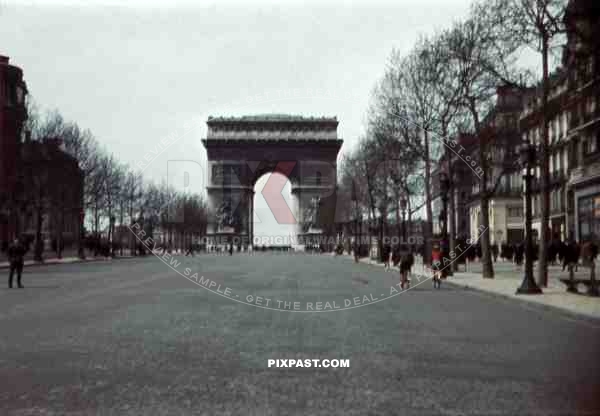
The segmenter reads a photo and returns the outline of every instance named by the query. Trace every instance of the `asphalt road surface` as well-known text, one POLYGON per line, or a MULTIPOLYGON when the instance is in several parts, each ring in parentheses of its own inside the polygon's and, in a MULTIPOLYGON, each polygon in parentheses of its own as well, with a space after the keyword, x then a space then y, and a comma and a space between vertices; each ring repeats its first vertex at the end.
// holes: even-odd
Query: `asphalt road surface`
POLYGON ((448 285, 434 291, 430 281, 413 279, 413 290, 393 292, 399 276, 343 258, 304 255, 260 254, 252 255, 179 257, 163 260, 152 258, 28 268, 24 276, 25 289, 0 289, 0 415, 463 415, 600 415, 600 323, 448 285), (301 367, 268 367, 268 360, 349 360, 349 368, 301 367))

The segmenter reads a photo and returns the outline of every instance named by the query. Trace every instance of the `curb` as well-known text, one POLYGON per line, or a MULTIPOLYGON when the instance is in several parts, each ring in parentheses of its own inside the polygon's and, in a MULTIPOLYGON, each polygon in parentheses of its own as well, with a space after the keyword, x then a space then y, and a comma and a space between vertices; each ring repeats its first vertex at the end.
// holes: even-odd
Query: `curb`
MULTIPOLYGON (((122 257, 118 257, 106 259, 107 258, 94 258, 89 260, 87 259, 79 259, 75 261, 69 262, 57 262, 53 261, 45 262, 37 262, 29 264, 24 265, 24 269, 32 267, 48 266, 65 265, 101 262, 105 262, 117 260, 121 260, 132 259, 142 257, 140 256, 124 256, 122 257)), ((11 266, 2 264, 0 266, 0 270, 10 269, 8 268, 11 266)))
MULTIPOLYGON (((529 301, 524 298, 514 297, 516 296, 486 290, 468 285, 456 282, 446 280, 445 283, 461 289, 470 290, 489 296, 517 302, 523 305, 531 306, 551 312, 558 312, 573 318, 586 321, 594 326, 598 329, 600 329, 600 318, 578 312, 558 306, 529 301)), ((539 295, 522 295, 525 296, 541 296, 539 295)))

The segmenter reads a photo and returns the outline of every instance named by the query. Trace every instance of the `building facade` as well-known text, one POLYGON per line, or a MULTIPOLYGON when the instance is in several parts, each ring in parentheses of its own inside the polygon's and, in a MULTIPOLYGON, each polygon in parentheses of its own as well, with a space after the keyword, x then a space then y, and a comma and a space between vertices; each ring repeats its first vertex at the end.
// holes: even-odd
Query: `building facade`
MULTIPOLYGON (((600 64, 598 39, 600 39, 600 3, 586 0, 571 0, 568 5, 564 19, 567 32, 567 43, 563 51, 562 65, 550 77, 550 87, 547 111, 550 152, 549 162, 550 180, 550 237, 562 239, 574 238, 579 241, 600 240, 600 64)), ((541 110, 541 85, 530 91, 520 120, 523 139, 539 146, 543 132, 543 120, 541 110)), ((541 205, 540 170, 538 166, 534 182, 533 213, 533 228, 540 232, 540 209, 541 205)))
POLYGON ((19 169, 18 163, 19 145, 22 140, 24 124, 27 118, 25 100, 27 93, 27 88, 23 78, 23 70, 9 63, 9 58, 5 56, 0 56, 0 244, 5 244, 19 233, 18 213, 20 209, 18 198, 20 190, 18 186, 19 179, 18 175, 19 169))
POLYGON ((523 218, 522 179, 519 166, 514 162, 518 160, 517 150, 521 140, 519 129, 519 116, 522 110, 525 90, 516 87, 502 86, 497 88, 495 106, 487 115, 483 121, 482 137, 466 134, 461 135, 455 140, 464 151, 460 153, 454 152, 448 153, 451 160, 452 183, 451 190, 453 202, 449 210, 454 215, 455 235, 459 238, 478 239, 482 222, 480 173, 469 164, 467 160, 479 160, 479 146, 482 140, 487 141, 489 161, 487 190, 489 194, 489 226, 490 242, 499 246, 505 243, 512 244, 520 242, 523 237, 523 218))
POLYGON ((77 160, 62 149, 62 142, 58 139, 47 139, 43 141, 24 141, 21 146, 21 161, 20 172, 23 179, 24 199, 24 208, 20 213, 21 234, 27 236, 32 242, 39 232, 46 250, 58 251, 59 246, 63 248, 76 248, 82 233, 84 178, 83 171, 79 168, 77 160))

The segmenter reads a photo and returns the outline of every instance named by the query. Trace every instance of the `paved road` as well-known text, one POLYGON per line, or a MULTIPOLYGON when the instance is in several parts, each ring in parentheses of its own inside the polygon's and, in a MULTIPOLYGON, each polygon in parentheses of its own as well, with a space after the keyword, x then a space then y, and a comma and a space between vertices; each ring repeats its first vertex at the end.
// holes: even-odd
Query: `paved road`
POLYGON ((253 256, 201 256, 177 259, 172 269, 156 258, 32 268, 26 272, 24 290, 0 289, 0 415, 380 415, 479 414, 486 415, 557 414, 600 414, 600 323, 575 319, 556 312, 449 286, 435 292, 429 282, 391 298, 397 275, 366 265, 356 265, 347 259, 321 256, 262 254, 253 256), (350 359, 350 368, 267 368, 268 359, 306 359, 350 359), (211 287, 228 294, 214 294, 194 283, 194 272, 221 285, 211 287), (334 300, 341 310, 306 313, 307 302, 333 305, 334 300), (245 304, 247 295, 270 300, 270 310, 245 304), (281 311, 275 300, 292 302, 298 301, 301 312, 281 311), (364 306, 344 310, 344 299, 356 299, 364 306))

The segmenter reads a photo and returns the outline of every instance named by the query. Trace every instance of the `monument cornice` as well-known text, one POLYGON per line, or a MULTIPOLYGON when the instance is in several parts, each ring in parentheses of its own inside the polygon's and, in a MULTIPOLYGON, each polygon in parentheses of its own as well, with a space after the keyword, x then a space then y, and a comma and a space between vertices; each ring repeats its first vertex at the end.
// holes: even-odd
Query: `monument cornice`
POLYGON ((270 124, 275 123, 319 123, 338 124, 337 116, 330 117, 326 116, 318 117, 284 114, 266 114, 264 115, 242 116, 219 116, 217 117, 209 116, 207 123, 209 125, 225 123, 259 123, 257 124, 268 123, 270 124))
POLYGON ((224 138, 221 137, 217 138, 203 138, 201 140, 205 147, 207 144, 224 145, 236 145, 241 144, 245 145, 260 144, 272 144, 276 143, 281 144, 289 144, 293 145, 298 144, 308 144, 312 143, 342 145, 344 140, 340 138, 224 138))

